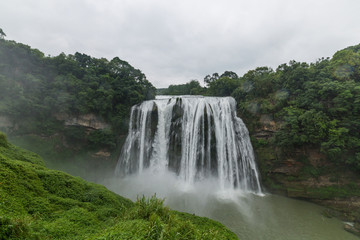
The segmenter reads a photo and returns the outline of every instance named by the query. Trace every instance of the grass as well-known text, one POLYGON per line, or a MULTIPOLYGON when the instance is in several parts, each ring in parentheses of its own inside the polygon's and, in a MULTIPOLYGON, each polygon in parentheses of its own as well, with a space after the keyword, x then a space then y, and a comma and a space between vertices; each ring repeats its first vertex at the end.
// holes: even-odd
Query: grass
POLYGON ((96 182, 97 179, 107 173, 112 173, 117 163, 118 150, 114 151, 111 156, 104 161, 101 157, 96 157, 95 155, 96 151, 83 148, 78 149, 74 149, 66 145, 66 144, 60 135, 55 135, 51 137, 44 138, 36 135, 25 135, 21 136, 9 136, 9 142, 21 147, 27 149, 40 155, 43 160, 44 158, 45 165, 49 168, 67 172, 68 173, 75 176, 79 176, 88 181, 96 182))
POLYGON ((108 190, 103 186, 91 183, 59 171, 47 169, 44 165, 42 159, 37 155, 14 146, 8 143, 4 134, 0 133, 0 239, 114 239, 232 239, 237 239, 236 235, 219 223, 206 218, 197 217, 189 214, 172 211, 163 205, 163 201, 155 196, 149 198, 141 197, 135 203, 108 190))
POLYGON ((308 187, 307 192, 312 198, 323 199, 345 198, 350 198, 355 196, 360 197, 360 188, 354 183, 350 183, 345 185, 337 186, 338 185, 332 186, 327 186, 315 188, 309 188, 308 187))

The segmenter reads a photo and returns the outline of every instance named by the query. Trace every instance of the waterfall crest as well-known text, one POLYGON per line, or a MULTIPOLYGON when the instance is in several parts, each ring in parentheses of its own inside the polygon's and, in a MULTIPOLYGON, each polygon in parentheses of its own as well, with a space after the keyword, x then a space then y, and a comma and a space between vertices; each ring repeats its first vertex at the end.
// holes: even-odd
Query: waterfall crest
POLYGON ((239 189, 250 192, 261 193, 261 189, 258 172, 254 158, 253 150, 247 128, 241 119, 236 116, 236 101, 230 97, 175 96, 157 96, 156 100, 147 101, 132 107, 129 128, 129 132, 115 171, 118 176, 123 176, 136 173, 140 174, 146 169, 156 171, 171 171, 184 181, 191 184, 209 178, 215 178, 221 189, 239 189))

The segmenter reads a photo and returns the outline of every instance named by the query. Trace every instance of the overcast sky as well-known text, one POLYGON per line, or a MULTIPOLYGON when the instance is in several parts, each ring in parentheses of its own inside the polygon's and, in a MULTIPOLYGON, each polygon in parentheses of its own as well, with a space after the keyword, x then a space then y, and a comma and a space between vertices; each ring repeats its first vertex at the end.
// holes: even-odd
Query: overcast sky
POLYGON ((47 55, 55 56, 62 52, 69 54, 80 52, 96 57, 105 57, 111 59, 116 56, 142 71, 156 87, 166 87, 171 84, 185 83, 195 78, 201 82, 206 75, 216 72, 220 74, 227 70, 234 71, 241 76, 249 70, 262 66, 276 67, 291 60, 313 62, 322 57, 331 57, 337 50, 360 43, 360 0, 203 0, 0 0, 0 26, 6 34, 6 38, 29 45, 42 51, 47 55))

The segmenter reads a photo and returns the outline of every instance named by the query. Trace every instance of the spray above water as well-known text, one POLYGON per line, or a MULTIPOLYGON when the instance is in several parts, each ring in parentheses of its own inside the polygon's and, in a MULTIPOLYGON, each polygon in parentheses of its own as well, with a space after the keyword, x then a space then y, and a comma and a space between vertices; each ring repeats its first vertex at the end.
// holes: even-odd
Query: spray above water
POLYGON ((235 101, 232 97, 173 96, 158 96, 156 100, 147 101, 132 107, 129 128, 129 132, 116 168, 116 175, 123 176, 134 174, 142 174, 149 171, 159 175, 169 171, 173 173, 185 184, 190 185, 210 179, 215 179, 216 188, 223 190, 239 190, 261 194, 261 186, 248 131, 242 120, 236 116, 235 101))

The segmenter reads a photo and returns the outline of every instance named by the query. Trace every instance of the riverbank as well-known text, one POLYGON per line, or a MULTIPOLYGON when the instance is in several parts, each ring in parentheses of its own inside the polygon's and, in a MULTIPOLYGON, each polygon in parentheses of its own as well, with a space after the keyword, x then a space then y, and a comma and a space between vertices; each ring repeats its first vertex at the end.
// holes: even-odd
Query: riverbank
POLYGON ((353 171, 346 167, 337 165, 327 161, 325 155, 321 153, 318 149, 310 148, 306 148, 298 149, 292 153, 287 155, 282 150, 274 148, 270 143, 255 147, 257 159, 261 173, 263 185, 268 192, 292 198, 300 199, 318 204, 327 208, 322 214, 327 217, 335 217, 344 221, 354 223, 352 227, 346 226, 345 229, 355 232, 360 230, 359 224, 360 220, 360 177, 353 171))

